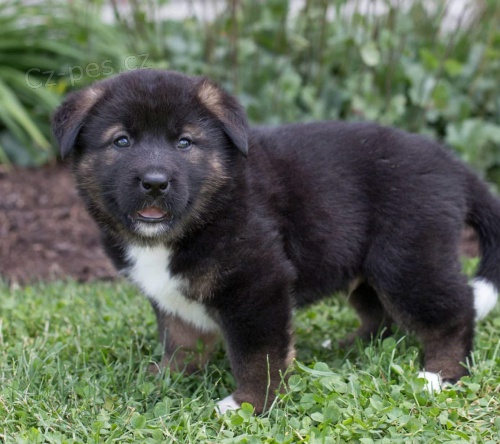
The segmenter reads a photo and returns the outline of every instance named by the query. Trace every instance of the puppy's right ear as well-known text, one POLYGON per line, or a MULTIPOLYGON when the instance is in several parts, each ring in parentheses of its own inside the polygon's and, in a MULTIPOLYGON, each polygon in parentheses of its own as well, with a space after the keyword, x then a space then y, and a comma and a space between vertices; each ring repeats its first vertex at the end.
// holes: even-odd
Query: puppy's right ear
POLYGON ((245 112, 237 100, 206 78, 201 78, 199 83, 197 92, 198 98, 205 107, 218 118, 221 123, 226 134, 241 154, 246 158, 248 155, 248 124, 245 112))
POLYGON ((72 151, 76 142, 79 133, 89 113, 93 106, 103 94, 103 89, 93 86, 80 91, 70 94, 62 104, 57 109, 52 119, 52 132, 60 148, 61 157, 63 158, 72 151))

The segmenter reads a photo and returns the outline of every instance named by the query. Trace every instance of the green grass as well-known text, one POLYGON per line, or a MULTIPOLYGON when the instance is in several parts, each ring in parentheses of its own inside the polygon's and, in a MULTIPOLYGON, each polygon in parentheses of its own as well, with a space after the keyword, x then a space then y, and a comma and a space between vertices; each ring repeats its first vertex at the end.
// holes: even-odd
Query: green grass
POLYGON ((84 285, 68 282, 12 288, 0 284, 0 443, 96 443, 100 442, 247 443, 335 443, 339 442, 380 443, 500 443, 500 307, 477 327, 476 350, 471 363, 472 375, 454 388, 435 395, 422 392, 423 381, 416 378, 422 352, 415 338, 401 334, 344 352, 334 347, 329 351, 320 345, 326 339, 336 340, 357 326, 355 315, 342 298, 334 299, 301 312, 296 317, 298 360, 290 380, 290 389, 263 417, 252 416, 250 407, 219 417, 214 414, 214 400, 228 395, 235 387, 222 346, 206 370, 190 377, 168 373, 161 377, 150 376, 146 371, 149 361, 160 359, 161 349, 156 338, 155 319, 147 301, 125 283, 99 283, 84 285))

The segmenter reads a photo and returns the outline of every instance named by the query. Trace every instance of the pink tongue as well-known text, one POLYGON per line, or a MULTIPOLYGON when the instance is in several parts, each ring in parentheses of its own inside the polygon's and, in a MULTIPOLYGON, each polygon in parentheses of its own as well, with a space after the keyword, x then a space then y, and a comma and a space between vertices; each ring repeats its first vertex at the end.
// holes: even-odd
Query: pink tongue
POLYGON ((165 212, 158 208, 153 206, 154 207, 149 207, 137 212, 139 215, 146 218, 157 219, 159 219, 165 216, 166 214, 165 212))

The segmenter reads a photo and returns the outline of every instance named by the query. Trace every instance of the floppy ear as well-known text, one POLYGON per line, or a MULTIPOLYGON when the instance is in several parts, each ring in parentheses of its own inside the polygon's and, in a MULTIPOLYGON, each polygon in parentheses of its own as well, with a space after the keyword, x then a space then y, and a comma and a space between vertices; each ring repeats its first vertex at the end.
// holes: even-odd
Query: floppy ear
POLYGON ((57 109, 52 118, 52 132, 60 148, 62 158, 69 154, 74 147, 79 133, 88 114, 92 107, 102 95, 103 90, 94 86, 77 92, 70 94, 62 104, 57 109))
POLYGON ((224 91, 209 80, 203 77, 198 86, 197 95, 202 104, 222 122, 224 131, 229 138, 242 155, 246 158, 248 154, 248 124, 245 111, 236 99, 224 91))

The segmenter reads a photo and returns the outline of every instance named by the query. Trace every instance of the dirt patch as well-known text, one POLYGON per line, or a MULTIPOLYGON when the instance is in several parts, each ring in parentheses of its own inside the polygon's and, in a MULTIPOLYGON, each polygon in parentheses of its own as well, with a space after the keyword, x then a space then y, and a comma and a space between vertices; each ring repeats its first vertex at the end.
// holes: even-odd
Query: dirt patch
POLYGON ((0 168, 0 277, 12 283, 22 283, 60 279, 71 277, 79 281, 114 278, 116 274, 112 265, 101 249, 98 229, 86 213, 78 196, 68 167, 63 164, 35 169, 16 169, 9 171, 0 168))

